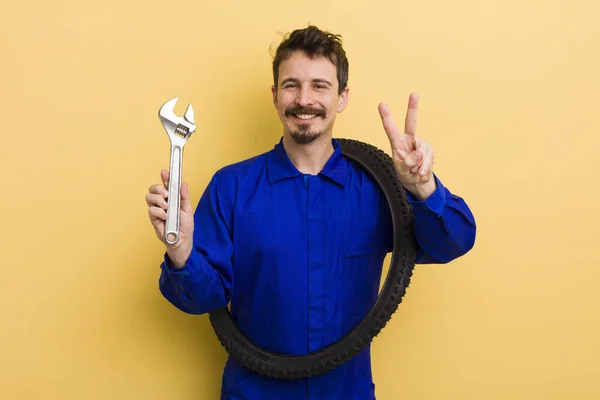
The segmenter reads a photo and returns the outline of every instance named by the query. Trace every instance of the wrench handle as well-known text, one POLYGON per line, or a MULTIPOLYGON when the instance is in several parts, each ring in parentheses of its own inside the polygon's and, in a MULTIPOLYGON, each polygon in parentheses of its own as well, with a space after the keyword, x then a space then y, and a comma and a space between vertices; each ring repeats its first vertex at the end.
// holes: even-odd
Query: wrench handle
POLYGON ((173 144, 171 146, 170 167, 169 190, 167 214, 167 219, 165 225, 164 237, 166 242, 171 245, 176 243, 179 239, 180 229, 180 207, 181 197, 180 192, 182 169, 183 147, 173 144))

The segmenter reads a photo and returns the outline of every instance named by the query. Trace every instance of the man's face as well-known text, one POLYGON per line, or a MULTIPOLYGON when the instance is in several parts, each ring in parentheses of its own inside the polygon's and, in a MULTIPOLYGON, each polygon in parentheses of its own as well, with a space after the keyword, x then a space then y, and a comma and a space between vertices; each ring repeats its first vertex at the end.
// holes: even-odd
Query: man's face
POLYGON ((333 126, 337 113, 343 111, 347 103, 348 88, 344 90, 341 95, 338 95, 338 83, 336 66, 325 57, 310 58, 302 52, 295 52, 279 65, 278 89, 272 88, 274 104, 284 127, 284 134, 289 135, 297 144, 308 144, 321 135, 331 135, 333 126))

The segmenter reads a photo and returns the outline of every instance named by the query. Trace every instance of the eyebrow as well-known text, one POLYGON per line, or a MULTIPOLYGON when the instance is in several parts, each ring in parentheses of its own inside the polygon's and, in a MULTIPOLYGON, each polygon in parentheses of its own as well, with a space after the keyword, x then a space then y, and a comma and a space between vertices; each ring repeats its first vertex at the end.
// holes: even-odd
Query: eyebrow
MULTIPOLYGON (((332 86, 331 82, 325 79, 319 78, 317 78, 312 80, 313 83, 321 83, 325 84, 330 87, 332 86)), ((295 78, 287 78, 281 82, 281 85, 283 85, 289 82, 298 83, 299 83, 299 80, 295 78)))

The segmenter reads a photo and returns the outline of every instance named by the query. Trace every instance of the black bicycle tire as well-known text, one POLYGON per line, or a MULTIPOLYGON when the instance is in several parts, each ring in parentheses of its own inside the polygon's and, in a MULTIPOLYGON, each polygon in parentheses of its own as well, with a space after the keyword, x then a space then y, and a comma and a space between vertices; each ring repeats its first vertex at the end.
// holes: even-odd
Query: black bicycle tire
POLYGON ((380 332, 387 324, 403 299, 410 282, 415 263, 417 247, 413 232, 414 216, 402 185, 397 178, 391 157, 381 150, 369 144, 353 139, 337 139, 346 158, 364 168, 375 180, 381 188, 388 202, 393 222, 394 241, 390 266, 382 288, 375 303, 370 311, 360 323, 350 332, 339 340, 317 351, 304 355, 288 355, 265 350, 256 345, 243 334, 233 319, 227 307, 218 309, 209 313, 209 318, 218 339, 224 348, 234 360, 251 371, 270 378, 289 380, 309 377, 324 373, 346 362, 365 348, 380 332))

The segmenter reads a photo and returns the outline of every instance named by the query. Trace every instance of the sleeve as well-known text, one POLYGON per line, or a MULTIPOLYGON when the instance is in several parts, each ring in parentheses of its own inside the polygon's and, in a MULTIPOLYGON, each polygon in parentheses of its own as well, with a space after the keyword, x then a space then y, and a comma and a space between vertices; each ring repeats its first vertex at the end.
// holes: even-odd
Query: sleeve
POLYGON ((413 210, 414 220, 414 232, 418 247, 416 264, 442 264, 447 263, 467 253, 474 246, 476 234, 476 223, 472 212, 464 200, 460 197, 450 192, 442 183, 438 177, 434 175, 436 183, 436 190, 425 200, 419 202, 407 189, 405 192, 413 210))
POLYGON ((174 268, 166 252, 161 267, 161 274, 159 280, 159 287, 162 294, 166 299, 181 311, 192 314, 203 314, 226 306, 229 302, 234 281, 232 263, 233 246, 231 232, 232 211, 233 207, 227 204, 220 192, 217 174, 216 173, 200 199, 194 215, 193 249, 185 265, 180 268, 174 268))

